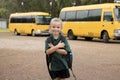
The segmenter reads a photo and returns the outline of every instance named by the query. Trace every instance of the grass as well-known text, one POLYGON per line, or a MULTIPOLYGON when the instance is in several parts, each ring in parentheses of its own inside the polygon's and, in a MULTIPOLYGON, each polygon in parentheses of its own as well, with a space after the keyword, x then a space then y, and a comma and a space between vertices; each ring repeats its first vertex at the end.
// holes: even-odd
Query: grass
POLYGON ((8 28, 3 29, 5 28, 0 28, 0 32, 10 32, 8 28))

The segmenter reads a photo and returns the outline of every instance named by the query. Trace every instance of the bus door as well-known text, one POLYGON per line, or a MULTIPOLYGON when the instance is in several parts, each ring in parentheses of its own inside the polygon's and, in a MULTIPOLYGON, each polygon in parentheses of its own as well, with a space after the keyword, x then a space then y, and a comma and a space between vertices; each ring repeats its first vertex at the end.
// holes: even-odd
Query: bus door
POLYGON ((114 35, 111 33, 113 33, 114 23, 112 13, 111 11, 106 11, 108 12, 104 12, 103 17, 103 22, 102 26, 104 30, 106 30, 110 38, 110 35, 114 35))

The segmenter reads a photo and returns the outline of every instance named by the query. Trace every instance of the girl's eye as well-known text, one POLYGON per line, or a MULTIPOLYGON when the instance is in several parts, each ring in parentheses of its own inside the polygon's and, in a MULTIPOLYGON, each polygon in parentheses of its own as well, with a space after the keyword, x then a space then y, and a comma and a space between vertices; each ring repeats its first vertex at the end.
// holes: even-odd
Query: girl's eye
POLYGON ((61 28, 59 26, 56 28, 61 28))
POLYGON ((55 28, 55 26, 52 27, 55 28))
POLYGON ((61 28, 58 26, 51 26, 54 28, 61 28))

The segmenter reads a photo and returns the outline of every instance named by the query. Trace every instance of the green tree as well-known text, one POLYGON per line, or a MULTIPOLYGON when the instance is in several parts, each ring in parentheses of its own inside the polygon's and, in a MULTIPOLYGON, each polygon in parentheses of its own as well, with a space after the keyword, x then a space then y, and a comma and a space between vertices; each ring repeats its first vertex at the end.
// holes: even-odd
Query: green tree
POLYGON ((51 10, 52 17, 58 17, 59 15, 60 10, 64 7, 68 7, 72 6, 72 0, 51 0, 52 3, 51 10))
POLYGON ((7 6, 8 2, 7 4, 6 0, 0 0, 0 18, 8 18, 9 13, 8 15, 9 11, 7 8, 7 6))
POLYGON ((81 0, 75 0, 76 6, 80 6, 81 4, 81 0))
POLYGON ((21 12, 25 12, 38 11, 47 12, 51 13, 53 17, 58 17, 61 9, 64 7, 69 7, 73 6, 74 1, 76 3, 75 5, 77 6, 91 4, 106 3, 110 3, 114 1, 112 0, 0 0, 0 17, 3 18, 8 18, 11 13, 21 12), (50 7, 50 2, 52 2, 52 4, 50 7))
POLYGON ((8 10, 4 8, 0 8, 0 18, 4 18, 8 17, 8 10))

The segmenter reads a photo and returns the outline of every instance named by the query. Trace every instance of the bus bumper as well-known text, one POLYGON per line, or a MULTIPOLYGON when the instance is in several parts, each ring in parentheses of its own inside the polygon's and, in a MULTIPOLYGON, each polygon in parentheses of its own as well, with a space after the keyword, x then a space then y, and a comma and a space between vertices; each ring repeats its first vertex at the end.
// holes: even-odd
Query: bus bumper
POLYGON ((49 30, 43 30, 45 31, 39 30, 38 30, 34 33, 37 35, 50 35, 49 30))
POLYGON ((114 36, 116 40, 120 40, 120 29, 116 29, 118 30, 114 30, 114 36))

